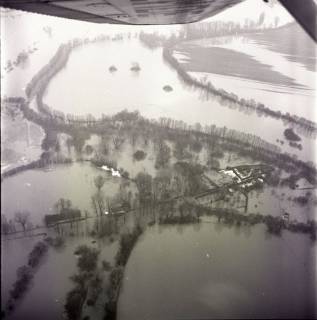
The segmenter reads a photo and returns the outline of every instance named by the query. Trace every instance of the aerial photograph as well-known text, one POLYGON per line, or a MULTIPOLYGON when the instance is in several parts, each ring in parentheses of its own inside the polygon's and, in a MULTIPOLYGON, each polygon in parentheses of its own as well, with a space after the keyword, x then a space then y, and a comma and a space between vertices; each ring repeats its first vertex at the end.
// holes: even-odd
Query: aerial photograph
POLYGON ((312 0, 34 0, 0 0, 1 38, 1 319, 14 320, 198 320, 221 319, 317 319, 317 46, 317 1, 312 0))

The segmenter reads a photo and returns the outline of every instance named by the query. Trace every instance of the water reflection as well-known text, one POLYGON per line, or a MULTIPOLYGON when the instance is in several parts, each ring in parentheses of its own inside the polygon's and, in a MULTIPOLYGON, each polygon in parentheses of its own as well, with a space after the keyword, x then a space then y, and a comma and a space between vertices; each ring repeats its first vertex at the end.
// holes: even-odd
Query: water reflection
POLYGON ((249 228, 230 229, 220 223, 206 223, 200 223, 199 230, 190 226, 160 227, 152 227, 146 231, 143 241, 138 243, 128 263, 119 303, 118 319, 149 319, 202 318, 224 318, 233 317, 260 318, 268 316, 280 317, 312 315, 314 303, 313 297, 308 295, 314 290, 314 281, 312 256, 317 247, 312 247, 302 238, 292 239, 289 234, 285 235, 285 239, 267 238, 261 227, 249 228), (299 254, 294 262, 293 250, 299 254), (302 296, 298 296, 294 290, 301 292, 302 296), (243 237, 236 237, 237 233, 242 233, 243 237), (282 265, 280 258, 281 253, 283 257, 282 265), (286 266, 292 264, 292 269, 286 266))

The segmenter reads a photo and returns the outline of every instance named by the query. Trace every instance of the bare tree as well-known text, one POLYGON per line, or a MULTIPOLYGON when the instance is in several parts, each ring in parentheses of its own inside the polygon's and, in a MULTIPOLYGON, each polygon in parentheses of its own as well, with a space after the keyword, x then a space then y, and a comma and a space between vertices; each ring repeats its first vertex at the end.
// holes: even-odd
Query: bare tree
POLYGON ((96 214, 97 215, 102 216, 105 211, 105 207, 104 198, 100 193, 95 193, 91 198, 91 203, 94 210, 96 214))
POLYGON ((99 193, 100 191, 103 186, 105 182, 106 181, 104 177, 100 175, 99 175, 95 177, 94 182, 95 185, 98 190, 99 193))
POLYGON ((118 136, 114 136, 112 140, 113 141, 113 145, 116 150, 119 150, 121 146, 124 142, 125 141, 124 138, 118 136))
POLYGON ((30 213, 27 211, 17 211, 14 216, 14 220, 22 226, 24 232, 26 230, 26 226, 29 219, 30 213))
POLYGON ((138 133, 135 129, 134 131, 132 131, 129 138, 130 144, 134 147, 136 144, 138 137, 138 133))

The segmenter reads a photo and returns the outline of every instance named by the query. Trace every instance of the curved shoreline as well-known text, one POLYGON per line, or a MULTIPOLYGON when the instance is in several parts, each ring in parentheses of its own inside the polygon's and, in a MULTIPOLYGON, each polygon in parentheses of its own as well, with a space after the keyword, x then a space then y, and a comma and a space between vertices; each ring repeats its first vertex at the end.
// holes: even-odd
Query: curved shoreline
MULTIPOLYGON (((150 120, 140 116, 133 122, 136 127, 143 127, 145 131, 152 132, 156 131, 160 132, 163 130, 165 134, 175 134, 191 132, 197 135, 207 139, 221 140, 224 150, 230 150, 242 155, 249 156, 253 159, 261 160, 266 163, 271 164, 290 173, 296 172, 302 176, 305 176, 313 185, 317 184, 317 169, 311 163, 296 159, 287 153, 282 153, 280 148, 273 144, 269 143, 257 136, 248 134, 230 129, 218 127, 214 125, 207 126, 199 130, 182 122, 176 122, 172 119, 167 118, 163 118, 159 120, 150 120)), ((87 134, 108 134, 112 132, 116 132, 119 128, 127 130, 132 123, 128 122, 126 123, 118 124, 115 117, 109 116, 97 121, 88 120, 79 122, 75 121, 62 120, 58 117, 54 116, 48 117, 38 113, 29 107, 29 103, 22 98, 8 98, 9 101, 14 102, 16 107, 22 112, 25 118, 41 126, 47 134, 52 133, 65 133, 71 135, 75 135, 79 132, 87 134)), ((7 176, 29 169, 33 166, 41 164, 41 159, 20 168, 11 169, 16 173, 6 173, 7 176)), ((53 146, 48 145, 48 149, 53 146)))
MULTIPOLYGON (((22 112, 25 118, 39 125, 44 129, 46 136, 53 131, 71 134, 76 130, 83 130, 90 134, 103 132, 102 125, 107 124, 114 129, 114 122, 111 116, 102 118, 97 120, 93 117, 83 117, 71 115, 66 116, 63 112, 51 109, 42 102, 43 95, 52 78, 61 70, 64 68, 73 49, 85 44, 108 40, 104 35, 93 39, 76 39, 60 46, 55 54, 51 59, 31 80, 26 89, 27 101, 22 98, 7 98, 8 101, 16 102, 17 106, 22 112), (29 103, 35 97, 39 113, 29 107, 29 103)), ((309 120, 299 118, 303 120, 294 120, 292 116, 286 115, 282 115, 280 111, 273 111, 261 104, 255 105, 249 103, 243 98, 239 99, 236 95, 230 94, 221 89, 217 90, 209 83, 205 84, 193 78, 181 67, 176 58, 173 57, 173 48, 175 41, 172 44, 163 46, 163 58, 178 74, 185 84, 199 88, 228 101, 254 110, 260 115, 265 114, 289 123, 293 123, 302 126, 306 131, 310 130, 317 131, 317 126, 313 122, 313 126, 309 120)), ((266 151, 265 158, 272 160, 272 158, 279 159, 283 158, 287 163, 301 163, 299 167, 312 168, 305 162, 300 160, 292 159, 291 155, 287 153, 282 153, 279 147, 263 140, 259 137, 255 135, 250 135, 234 130, 228 129, 226 135, 228 140, 240 144, 240 148, 244 145, 252 148, 261 146, 261 150, 262 157, 266 151), (272 153, 272 157, 267 155, 272 153)), ((29 164, 11 170, 3 174, 2 177, 6 177, 19 172, 42 164, 40 159, 29 164)), ((213 125, 213 131, 212 135, 218 132, 215 136, 220 136, 224 129, 213 125)), ((159 121, 155 121, 157 126, 159 126, 159 121)), ((193 131, 192 127, 188 126, 189 130, 193 131)), ((277 165, 285 166, 282 163, 277 165)), ((143 120, 148 121, 144 117, 143 120)))
MULTIPOLYGON (((186 85, 193 86, 208 93, 221 98, 229 103, 233 103, 250 110, 254 110, 258 116, 264 115, 283 122, 285 126, 290 125, 296 126, 300 131, 301 134, 314 138, 317 138, 317 123, 296 115, 292 115, 273 110, 261 103, 257 103, 251 99, 240 98, 235 94, 226 92, 224 89, 216 89, 210 82, 204 83, 194 78, 185 71, 177 60, 173 55, 174 47, 180 41, 175 41, 167 45, 168 41, 162 44, 163 50, 162 55, 164 60, 174 69, 186 85)), ((65 119, 65 114, 61 111, 52 109, 43 102, 43 96, 52 78, 61 70, 65 67, 67 63, 72 50, 80 46, 91 43, 108 40, 108 38, 102 37, 90 40, 86 39, 82 40, 76 39, 60 46, 55 54, 48 64, 43 67, 32 79, 26 88, 26 94, 29 101, 36 97, 37 106, 39 111, 49 116, 53 114, 65 119)), ((81 117, 74 115, 68 117, 75 119, 80 119, 81 117)))
POLYGON ((163 58, 177 73, 186 85, 192 86, 205 91, 210 94, 220 97, 225 100, 243 107, 254 110, 259 116, 263 114, 278 120, 282 120, 285 125, 290 124, 297 126, 304 131, 314 138, 316 138, 317 134, 317 124, 307 119, 293 115, 287 114, 289 113, 284 114, 280 111, 275 111, 267 107, 261 103, 255 103, 250 100, 250 101, 243 98, 239 98, 236 94, 226 92, 224 89, 216 89, 210 82, 204 83, 196 79, 190 75, 184 70, 176 58, 173 55, 174 47, 175 43, 171 45, 167 45, 163 47, 163 58))

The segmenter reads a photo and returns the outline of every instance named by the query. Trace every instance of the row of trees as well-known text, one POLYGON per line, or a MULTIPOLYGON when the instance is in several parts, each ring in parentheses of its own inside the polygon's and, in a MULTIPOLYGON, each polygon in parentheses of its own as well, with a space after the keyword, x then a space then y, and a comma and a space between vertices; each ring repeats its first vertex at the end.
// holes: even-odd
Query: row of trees
POLYGON ((265 14, 263 11, 257 19, 245 19, 243 23, 230 21, 226 22, 221 21, 207 22, 203 22, 192 24, 186 24, 177 32, 172 33, 170 36, 162 35, 157 32, 153 33, 147 33, 143 31, 140 32, 139 37, 140 41, 149 49, 154 49, 168 43, 170 44, 179 41, 184 41, 216 37, 235 35, 258 32, 260 29, 267 28, 276 28, 279 23, 279 17, 276 17, 273 23, 268 26, 265 25, 265 14))
POLYGON ((5 310, 2 311, 2 318, 10 314, 15 310, 15 305, 26 293, 30 286, 36 270, 40 262, 46 253, 48 249, 48 244, 42 241, 37 242, 28 256, 28 263, 18 268, 16 274, 18 279, 14 283, 10 292, 9 298, 5 306, 5 310))
POLYGON ((86 300, 89 288, 91 288, 96 291, 92 300, 91 295, 89 300, 87 300, 87 305, 92 305, 95 303, 98 296, 101 291, 101 279, 98 274, 97 270, 98 258, 100 253, 97 249, 82 245, 76 249, 75 253, 78 257, 77 268, 78 266, 78 273, 72 276, 71 279, 76 286, 67 294, 66 298, 65 309, 67 316, 69 320, 78 320, 80 317, 84 303, 86 300))
POLYGON ((282 112, 273 110, 265 106, 261 103, 256 103, 253 99, 247 100, 243 98, 239 98, 236 94, 227 92, 223 89, 218 89, 213 86, 210 81, 205 82, 200 80, 198 80, 188 74, 181 66, 173 55, 173 45, 166 45, 163 50, 163 57, 177 72, 180 77, 186 85, 199 89, 206 93, 211 95, 218 96, 222 99, 227 100, 227 101, 255 111, 259 115, 266 115, 272 117, 276 119, 280 119, 286 123, 292 124, 304 129, 304 131, 311 135, 315 136, 317 132, 317 124, 310 120, 287 113, 283 114, 282 112))
POLYGON ((228 225, 235 225, 239 226, 244 225, 251 225, 251 226, 262 223, 266 225, 268 233, 280 236, 283 229, 284 230, 288 230, 291 232, 308 234, 312 240, 316 241, 316 236, 317 228, 315 220, 309 220, 305 223, 299 222, 295 220, 293 221, 288 221, 284 220, 280 217, 270 215, 252 214, 245 215, 231 208, 212 208, 208 206, 203 205, 196 202, 188 202, 187 205, 190 211, 194 211, 197 216, 205 215, 209 215, 217 217, 218 221, 228 225))
POLYGON ((42 103, 41 102, 42 97, 49 82, 56 74, 58 72, 66 65, 67 61, 72 49, 72 47, 70 43, 60 45, 60 46, 55 54, 48 63, 48 64, 43 67, 31 80, 26 87, 25 92, 28 98, 28 99, 32 99, 36 94, 38 97, 37 102, 39 102, 38 107, 41 107, 42 103))
POLYGON ((109 280, 109 287, 107 291, 107 300, 105 306, 105 320, 115 320, 117 311, 117 303, 122 282, 123 278, 124 268, 133 249, 138 239, 143 232, 143 229, 138 225, 130 232, 122 234, 120 240, 119 245, 119 249, 115 257, 115 264, 110 273, 109 280))
POLYGON ((20 228, 16 226, 21 226, 23 231, 25 231, 33 226, 30 220, 30 212, 26 210, 21 210, 23 211, 18 211, 14 213, 14 218, 12 219, 7 220, 6 216, 3 213, 1 216, 1 233, 6 235, 7 234, 13 233, 17 232, 20 228))
MULTIPOLYGON (((217 37, 242 34, 253 33, 257 32, 265 27, 265 14, 266 13, 262 12, 257 19, 246 18, 243 23, 239 22, 227 21, 228 22, 221 21, 205 22, 193 24, 188 24, 184 26, 182 39, 187 40, 193 40, 197 39, 217 37)), ((267 28, 276 28, 279 23, 279 17, 275 17, 274 24, 270 24, 267 28)))
POLYGON ((204 142, 209 144, 212 149, 218 145, 223 150, 237 153, 241 156, 246 156, 264 163, 271 163, 278 167, 294 174, 300 172, 311 184, 316 184, 316 169, 313 165, 294 158, 286 153, 281 153, 280 147, 268 143, 257 136, 234 130, 209 125, 203 126, 198 123, 194 126, 187 125, 184 121, 179 121, 168 118, 162 118, 158 120, 151 119, 151 120, 146 119, 137 113, 133 113, 126 111, 120 113, 115 117, 108 117, 90 127, 72 124, 62 124, 57 122, 52 119, 44 119, 29 108, 23 99, 16 99, 8 98, 9 102, 16 101, 26 117, 30 120, 35 122, 44 128, 48 127, 57 131, 61 131, 72 135, 79 131, 85 133, 103 135, 118 135, 120 131, 121 138, 125 135, 131 137, 131 132, 133 132, 134 142, 138 136, 146 137, 147 141, 151 137, 153 141, 157 141, 160 147, 161 153, 157 160, 157 167, 163 167, 169 157, 170 153, 166 147, 165 143, 160 142, 163 138, 176 141, 180 140, 180 136, 188 137, 189 136, 194 137, 200 144, 204 142))

